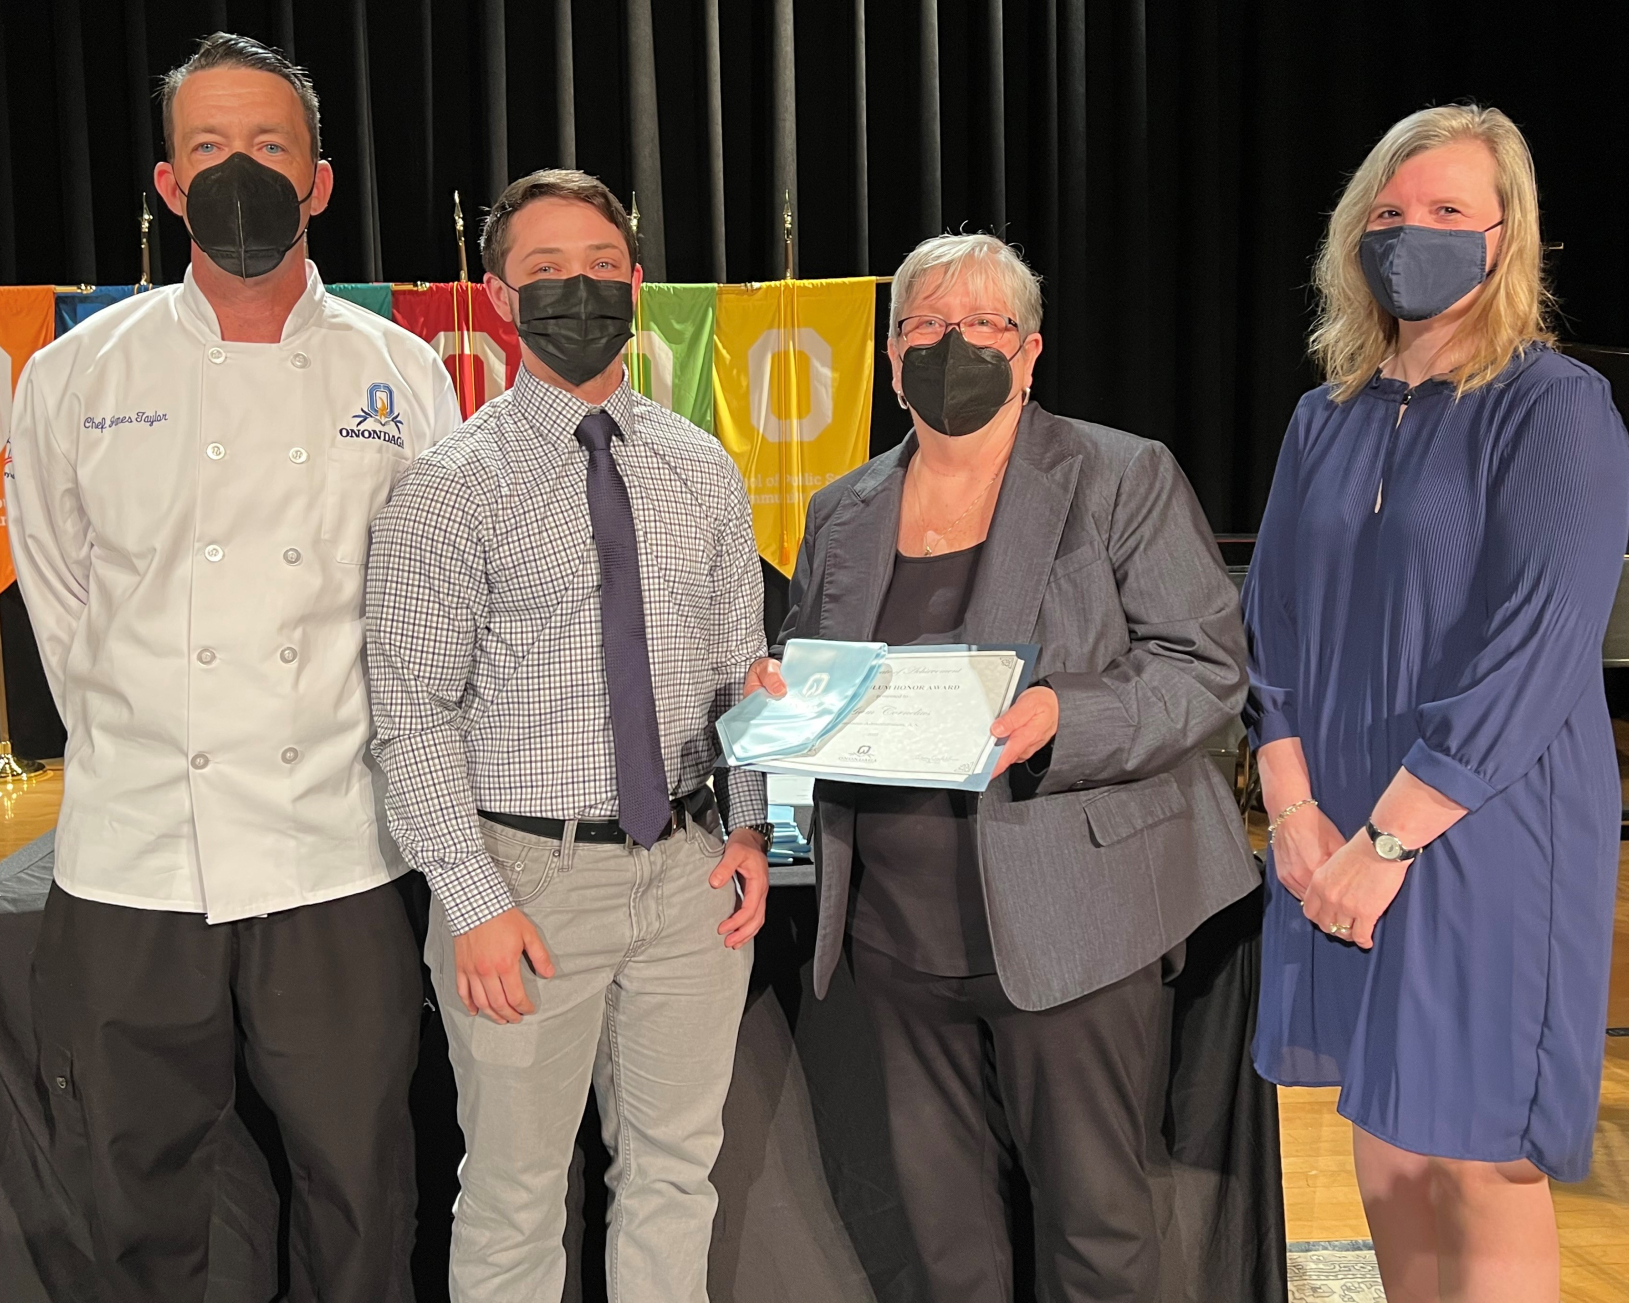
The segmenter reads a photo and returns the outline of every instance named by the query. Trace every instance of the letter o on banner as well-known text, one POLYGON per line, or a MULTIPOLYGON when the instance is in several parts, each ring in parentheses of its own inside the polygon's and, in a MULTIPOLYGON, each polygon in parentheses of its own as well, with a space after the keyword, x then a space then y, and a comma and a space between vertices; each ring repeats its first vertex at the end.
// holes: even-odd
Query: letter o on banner
MULTIPOLYGON (((668 342, 657 332, 650 330, 639 330, 624 349, 624 359, 631 378, 640 378, 643 371, 649 377, 648 396, 666 409, 673 410, 674 354, 668 342)), ((634 388, 643 389, 642 385, 635 383, 634 388)))
POLYGON ((461 341, 467 341, 473 355, 481 364, 482 404, 505 393, 507 374, 507 359, 501 346, 492 336, 482 331, 442 331, 428 341, 442 359, 456 380, 457 358, 460 354, 461 341))
POLYGON ((807 327, 792 329, 777 328, 765 331, 748 351, 748 362, 750 407, 755 428, 769 444, 790 441, 813 442, 831 427, 833 415, 832 349, 819 332, 807 327), (773 404, 773 371, 779 354, 789 374, 796 375, 800 358, 808 362, 808 414, 776 415, 773 404))

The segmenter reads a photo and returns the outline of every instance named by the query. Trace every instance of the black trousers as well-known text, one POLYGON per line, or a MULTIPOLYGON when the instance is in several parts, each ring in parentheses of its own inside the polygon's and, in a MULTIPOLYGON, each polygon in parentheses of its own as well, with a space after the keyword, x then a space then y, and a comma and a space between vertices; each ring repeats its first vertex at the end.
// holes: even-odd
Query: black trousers
POLYGON ((1020 1010, 1009 1000, 995 975, 953 979, 922 974, 859 942, 851 942, 855 981, 879 1039, 892 1144, 901 1193, 935 1303, 1011 1303, 1013 1296, 1011 1217, 1007 1194, 1015 1155, 1030 1183, 1035 1222, 1037 1296, 1048 1303, 1144 1303, 1159 1295, 1159 1243, 1147 1169, 1147 1115, 1164 1009, 1160 961, 1069 1004, 1038 1012, 1020 1010))
POLYGON ((236 1055, 241 1047, 250 1078, 277 1118, 293 1178, 290 1242, 292 1298, 354 1303, 411 1298, 408 1270, 415 1222, 412 1133, 407 1094, 416 1059, 422 988, 416 947, 401 896, 389 885, 348 897, 233 923, 209 925, 202 915, 130 908, 76 898, 52 886, 36 951, 32 990, 42 1087, 48 1100, 52 1158, 89 1220, 97 1270, 107 1303, 203 1303, 216 1163, 234 1103, 236 1055))

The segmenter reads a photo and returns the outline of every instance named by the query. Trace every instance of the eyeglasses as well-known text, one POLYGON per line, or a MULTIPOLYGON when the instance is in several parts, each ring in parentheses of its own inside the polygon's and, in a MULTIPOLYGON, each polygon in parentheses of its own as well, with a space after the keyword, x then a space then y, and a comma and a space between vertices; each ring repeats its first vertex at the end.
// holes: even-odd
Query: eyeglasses
POLYGON ((947 330, 953 327, 958 330, 967 343, 976 347, 993 347, 1010 356, 1021 342, 1021 332, 1018 322, 1001 314, 984 312, 972 314, 954 323, 936 316, 920 315, 901 318, 897 327, 899 336, 908 347, 928 347, 939 342, 947 330))

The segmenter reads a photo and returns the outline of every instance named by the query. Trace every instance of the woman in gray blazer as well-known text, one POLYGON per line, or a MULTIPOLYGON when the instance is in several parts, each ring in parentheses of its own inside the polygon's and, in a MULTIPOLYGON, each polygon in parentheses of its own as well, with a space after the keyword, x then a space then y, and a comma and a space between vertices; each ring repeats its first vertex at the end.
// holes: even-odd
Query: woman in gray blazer
MULTIPOLYGON (((906 440, 813 497, 781 637, 919 642, 1037 642, 1039 679, 992 728, 1005 742, 995 781, 983 795, 820 782, 816 792, 820 919, 814 985, 823 996, 845 945, 881 1046, 892 1140, 904 1201, 936 1301, 1002 1303, 1012 1298, 1012 1257, 1004 1192, 1015 1155, 1032 1185, 1041 1291, 1050 1300, 1144 1300, 1156 1297, 1159 1252, 1144 1149, 1147 1113, 1164 1047, 1162 963, 1203 920, 1259 885, 1231 794, 1201 744, 1239 711, 1248 684, 1238 602, 1192 490, 1164 445, 1044 412, 1028 396, 1041 345, 1039 282, 1013 249, 988 234, 931 238, 905 259, 894 280, 888 349, 896 393, 915 427, 906 440)), ((775 660, 755 664, 745 689, 785 692, 775 660)))

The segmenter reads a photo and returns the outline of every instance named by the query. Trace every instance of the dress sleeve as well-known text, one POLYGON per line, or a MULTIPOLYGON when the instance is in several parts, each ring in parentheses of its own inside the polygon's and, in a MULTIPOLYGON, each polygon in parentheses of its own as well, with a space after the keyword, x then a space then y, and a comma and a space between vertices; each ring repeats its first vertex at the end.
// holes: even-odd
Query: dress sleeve
POLYGON ((1298 410, 1284 438, 1242 596, 1243 614, 1249 650, 1249 689, 1243 714, 1252 747, 1299 735, 1294 685, 1297 679, 1298 645, 1295 606, 1295 540, 1300 509, 1299 469, 1302 417, 1298 410))
POLYGON ((1440 696, 1416 707, 1419 738, 1402 761, 1409 772, 1471 811, 1526 773, 1548 749, 1586 688, 1601 688, 1601 643, 1622 573, 1629 528, 1629 438, 1598 375, 1557 380, 1536 394, 1491 470, 1482 549, 1476 577, 1483 616, 1468 660, 1440 696))

